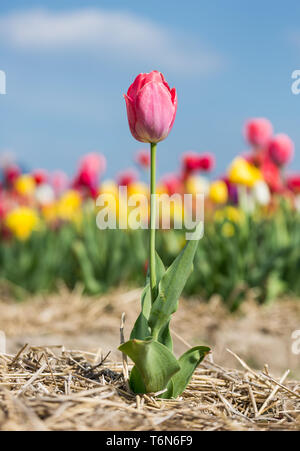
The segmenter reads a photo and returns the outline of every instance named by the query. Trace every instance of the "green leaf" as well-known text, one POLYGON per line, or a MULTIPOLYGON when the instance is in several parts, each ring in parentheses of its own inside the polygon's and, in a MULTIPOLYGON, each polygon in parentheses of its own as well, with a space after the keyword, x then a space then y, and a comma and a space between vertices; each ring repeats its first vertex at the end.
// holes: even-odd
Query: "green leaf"
MULTIPOLYGON (((178 309, 178 301, 187 280, 193 269, 193 262, 199 241, 197 240, 191 240, 186 245, 179 255, 165 273, 162 278, 159 284, 159 293, 152 307, 149 322, 152 331, 152 335, 156 338, 158 337, 160 329, 170 320, 170 316, 178 309)), ((202 230, 202 223, 199 223, 195 231, 202 230)))
POLYGON ((151 335, 151 331, 148 324, 148 319, 150 314, 151 308, 151 293, 150 286, 151 285, 147 284, 142 293, 141 300, 142 310, 133 327, 130 337, 131 340, 134 339, 144 340, 151 335))
POLYGON ((102 287, 100 283, 96 279, 94 273, 94 269, 92 263, 88 257, 86 248, 82 241, 76 240, 72 247, 75 254, 77 258, 82 272, 82 276, 88 293, 93 295, 98 294, 102 291, 102 287))
POLYGON ((210 348, 206 347, 199 346, 193 348, 189 350, 185 353, 179 358, 178 362, 180 366, 180 370, 173 376, 171 380, 168 384, 168 391, 160 396, 165 399, 176 398, 181 395, 189 383, 196 368, 210 351, 210 348))
POLYGON ((173 350, 173 343, 172 338, 170 332, 170 327, 169 329, 170 320, 166 325, 162 327, 159 333, 158 338, 158 342, 162 343, 164 345, 172 352, 173 350))
MULTIPOLYGON (((158 392, 165 389, 170 379, 176 372, 180 370, 180 366, 173 354, 169 351, 167 347, 155 341, 152 338, 144 341, 140 340, 131 340, 123 344, 119 348, 119 350, 129 356, 136 366, 139 374, 142 378, 146 393, 158 392)), ((140 385, 139 381, 134 379, 137 377, 133 375, 131 378, 131 385, 134 390, 140 385)))
POLYGON ((129 381, 131 390, 135 393, 139 394, 143 394, 147 393, 145 385, 143 381, 143 379, 136 365, 132 368, 132 369, 130 373, 130 377, 129 381))

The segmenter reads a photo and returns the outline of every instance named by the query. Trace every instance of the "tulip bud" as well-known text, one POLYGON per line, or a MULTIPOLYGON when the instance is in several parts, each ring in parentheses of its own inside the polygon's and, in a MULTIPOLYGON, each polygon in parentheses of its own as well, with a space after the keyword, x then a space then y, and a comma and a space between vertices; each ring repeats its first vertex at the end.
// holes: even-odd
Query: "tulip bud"
POLYGON ((292 174, 294 175, 289 175, 289 177, 287 179, 287 185, 290 190, 295 193, 300 193, 300 174, 292 174))
POLYGON ((273 133, 273 127, 270 121, 264 118, 256 118, 247 122, 245 126, 245 136, 247 140, 252 146, 257 148, 266 146, 271 138, 273 133))
POLYGON ((186 176, 187 175, 199 169, 199 154, 195 152, 191 151, 184 153, 182 159, 182 164, 183 172, 186 176))
POLYGON ((171 89, 160 72, 156 71, 146 74, 139 74, 125 96, 129 126, 132 134, 135 139, 141 142, 150 143, 157 143, 165 139, 172 129, 176 114, 177 108, 177 96, 175 88, 171 89))
POLYGON ((269 145, 269 154, 274 163, 279 166, 283 166, 287 164, 292 160, 294 152, 294 144, 292 140, 288 136, 284 134, 280 134, 275 136, 272 140, 269 145))
POLYGON ((128 186, 137 181, 138 177, 138 176, 135 170, 133 169, 127 169, 129 170, 125 170, 119 173, 117 177, 117 182, 119 186, 128 186))
POLYGON ((150 156, 150 152, 146 149, 145 150, 141 150, 137 152, 135 160, 137 164, 143 168, 148 169, 150 166, 151 160, 150 156))
POLYGON ((211 153, 207 153, 200 156, 199 155, 198 165, 199 169, 206 172, 209 172, 213 170, 215 166, 215 159, 214 155, 210 154, 211 153))
POLYGON ((35 181, 36 185, 39 185, 47 183, 48 177, 47 171, 46 171, 43 169, 38 169, 33 171, 32 175, 35 181))

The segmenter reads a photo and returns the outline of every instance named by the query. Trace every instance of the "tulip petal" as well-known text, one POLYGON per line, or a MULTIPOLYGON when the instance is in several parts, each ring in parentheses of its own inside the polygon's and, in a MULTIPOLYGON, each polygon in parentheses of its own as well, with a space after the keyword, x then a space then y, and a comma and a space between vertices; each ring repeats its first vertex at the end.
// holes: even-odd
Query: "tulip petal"
POLYGON ((136 140, 141 141, 135 130, 136 118, 135 110, 133 101, 128 95, 124 95, 124 96, 126 103, 127 113, 130 130, 132 134, 136 140))
POLYGON ((138 135, 147 142, 159 142, 166 138, 170 131, 176 110, 172 102, 172 99, 170 93, 163 83, 151 82, 145 85, 138 93, 135 106, 137 123, 136 121, 135 130, 138 135))

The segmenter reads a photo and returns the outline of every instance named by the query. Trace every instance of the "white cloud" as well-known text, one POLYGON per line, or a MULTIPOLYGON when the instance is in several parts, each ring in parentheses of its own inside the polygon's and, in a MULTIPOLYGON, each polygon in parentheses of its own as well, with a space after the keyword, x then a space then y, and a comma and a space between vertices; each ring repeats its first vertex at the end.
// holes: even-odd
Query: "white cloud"
POLYGON ((119 61, 150 63, 156 67, 163 67, 169 70, 197 74, 213 72, 217 70, 222 62, 220 55, 204 49, 190 37, 186 36, 182 39, 177 33, 166 29, 146 19, 129 13, 96 9, 83 9, 64 12, 52 12, 44 10, 32 10, 24 12, 17 12, 0 16, 0 38, 3 43, 23 50, 46 51, 79 51, 96 54, 100 57, 104 56, 119 61))

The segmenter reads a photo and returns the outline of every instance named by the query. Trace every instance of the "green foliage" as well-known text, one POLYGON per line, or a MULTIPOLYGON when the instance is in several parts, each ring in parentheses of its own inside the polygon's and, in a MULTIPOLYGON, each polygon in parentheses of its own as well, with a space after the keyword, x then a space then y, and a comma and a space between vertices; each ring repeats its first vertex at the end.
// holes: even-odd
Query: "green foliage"
MULTIPOLYGON (((61 280, 72 290, 78 282, 82 284, 86 294, 99 294, 121 284, 140 286, 144 284, 145 264, 147 260, 147 231, 113 230, 98 230, 96 224, 94 215, 86 215, 81 230, 67 223, 56 230, 45 229, 35 233, 26 243, 14 240, 0 242, 0 284, 9 285, 9 289, 18 299, 23 298, 31 293, 50 292, 55 290, 61 280)), ((240 225, 233 225, 235 232, 233 236, 227 238, 222 231, 222 223, 207 222, 204 236, 195 253, 194 268, 184 288, 184 295, 199 295, 204 299, 208 299, 215 294, 219 294, 229 309, 234 310, 244 301, 250 289, 255 288, 258 303, 271 302, 277 296, 288 294, 300 295, 300 215, 291 211, 284 203, 280 210, 271 217, 250 217, 240 225)), ((157 251, 168 267, 181 250, 184 237, 184 231, 157 231, 157 251)))
MULTIPOLYGON (((176 359, 167 347, 156 341, 151 338, 144 340, 130 340, 119 347, 119 350, 126 354, 134 361, 135 365, 143 380, 145 391, 144 393, 153 393, 158 392, 164 389, 173 375, 180 370, 180 366, 176 359)), ((137 387, 135 380, 137 379, 131 374, 130 384, 134 392, 140 393, 140 383, 137 387)))
POLYGON ((198 347, 190 350, 177 361, 172 352, 173 346, 169 326, 172 314, 176 312, 180 295, 191 272, 195 254, 199 241, 195 240, 187 243, 185 247, 166 271, 160 259, 156 253, 156 285, 153 290, 158 294, 152 305, 149 282, 147 277, 146 286, 142 295, 142 304, 141 313, 132 331, 130 340, 118 348, 133 360, 135 365, 130 376, 130 387, 136 393, 162 392, 161 397, 165 398, 178 397, 186 387, 195 369, 209 351, 209 348, 198 347))

